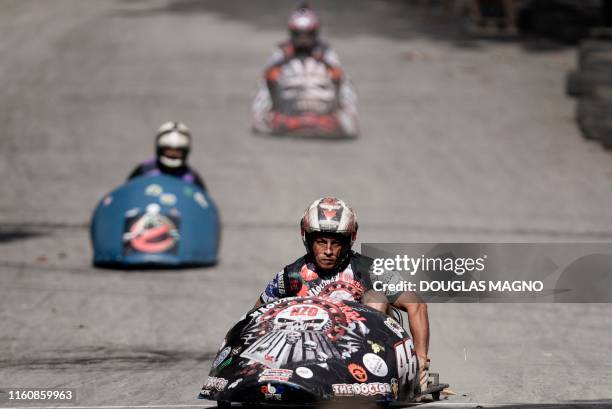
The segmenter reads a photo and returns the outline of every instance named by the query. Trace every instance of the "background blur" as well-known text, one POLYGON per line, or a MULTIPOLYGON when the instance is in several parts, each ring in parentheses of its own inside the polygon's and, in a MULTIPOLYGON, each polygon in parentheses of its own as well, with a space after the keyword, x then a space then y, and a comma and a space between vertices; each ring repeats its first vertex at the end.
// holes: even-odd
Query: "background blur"
MULTIPOLYGON (((250 134, 250 105, 269 53, 285 36, 285 19, 296 3, 291 1, 189 0, 0 0, 0 387, 76 387, 80 405, 194 404, 211 359, 229 326, 253 304, 272 275, 303 253, 297 222, 306 206, 321 195, 336 195, 357 209, 361 242, 546 241, 610 241, 612 234, 612 154, 582 137, 574 119, 575 101, 565 94, 566 74, 576 66, 576 41, 585 31, 562 34, 536 30, 532 19, 527 33, 516 32, 506 20, 490 23, 469 11, 469 2, 450 4, 386 0, 311 1, 323 21, 322 35, 335 47, 358 93, 362 134, 358 140, 332 141, 272 138, 250 134), (220 263, 212 268, 176 271, 128 272, 93 269, 87 227, 92 209, 104 194, 120 184, 137 163, 153 155, 154 130, 166 120, 184 121, 195 134, 191 162, 202 174, 221 211, 223 227, 220 263)), ((517 402, 550 403, 581 400, 604 404, 612 397, 611 307, 603 304, 560 305, 430 305, 432 366, 458 394, 452 401, 496 403, 517 402)))

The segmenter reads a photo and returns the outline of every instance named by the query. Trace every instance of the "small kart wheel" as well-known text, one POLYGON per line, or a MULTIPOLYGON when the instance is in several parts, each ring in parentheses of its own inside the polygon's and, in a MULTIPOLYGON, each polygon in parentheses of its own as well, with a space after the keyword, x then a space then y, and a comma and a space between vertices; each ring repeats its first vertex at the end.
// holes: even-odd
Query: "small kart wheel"
POLYGON ((438 392, 434 392, 431 394, 432 396, 433 401, 440 401, 440 396, 441 394, 439 390, 438 392))
POLYGON ((231 408, 231 402, 229 401, 217 401, 217 408, 222 409, 227 409, 231 408))

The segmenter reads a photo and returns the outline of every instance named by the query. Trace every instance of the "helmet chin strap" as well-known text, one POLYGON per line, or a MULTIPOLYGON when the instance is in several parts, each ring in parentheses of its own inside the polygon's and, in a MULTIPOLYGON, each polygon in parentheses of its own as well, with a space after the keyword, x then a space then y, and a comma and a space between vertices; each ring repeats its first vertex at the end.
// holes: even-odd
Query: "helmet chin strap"
POLYGON ((307 46, 294 46, 295 54, 299 56, 307 56, 312 53, 312 51, 314 48, 315 47, 307 46))
POLYGON ((348 259, 349 254, 351 253, 351 249, 350 245, 346 245, 344 250, 343 248, 339 258, 339 262, 338 262, 336 267, 334 267, 334 270, 338 269, 338 270, 342 268, 346 263, 348 259))
POLYGON ((162 155, 159 158, 159 162, 163 165, 169 168, 174 168, 174 169, 182 167, 184 163, 183 159, 176 158, 172 158, 162 155))

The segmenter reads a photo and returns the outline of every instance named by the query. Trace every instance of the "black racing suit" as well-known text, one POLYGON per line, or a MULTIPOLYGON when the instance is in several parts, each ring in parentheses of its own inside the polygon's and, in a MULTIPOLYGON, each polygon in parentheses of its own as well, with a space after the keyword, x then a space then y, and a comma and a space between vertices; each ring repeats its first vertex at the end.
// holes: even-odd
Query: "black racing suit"
MULTIPOLYGON (((316 296, 353 301, 361 301, 366 292, 374 291, 374 283, 378 281, 389 284, 399 283, 402 279, 398 272, 386 272, 381 275, 375 275, 372 271, 373 260, 356 252, 350 251, 343 263, 333 271, 324 273, 318 270, 311 256, 307 255, 300 258, 293 263, 286 266, 271 280, 260 297, 260 302, 264 304, 286 297, 301 296, 316 296)), ((385 296, 388 303, 394 303, 402 292, 381 291, 376 292, 385 296)))
POLYGON ((142 163, 133 170, 128 177, 129 180, 139 176, 146 175, 150 176, 163 174, 177 177, 188 183, 192 183, 199 187, 203 190, 206 191, 205 183, 199 174, 188 166, 184 166, 177 168, 169 168, 163 165, 153 158, 142 163))

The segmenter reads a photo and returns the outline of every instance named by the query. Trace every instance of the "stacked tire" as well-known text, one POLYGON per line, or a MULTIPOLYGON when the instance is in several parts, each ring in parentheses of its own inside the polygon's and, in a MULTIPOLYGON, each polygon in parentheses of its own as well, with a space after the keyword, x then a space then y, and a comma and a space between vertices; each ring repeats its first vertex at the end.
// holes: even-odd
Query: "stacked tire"
POLYGON ((602 17, 602 0, 524 0, 517 14, 517 24, 522 32, 552 39, 565 43, 576 44, 582 39, 588 36, 590 29, 604 24, 602 17))
POLYGON ((600 141, 606 149, 612 149, 612 36, 600 36, 585 40, 580 45, 578 51, 578 69, 567 76, 567 93, 577 99, 576 112, 577 123, 584 137, 588 139, 600 141))

